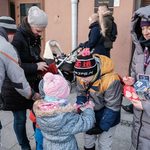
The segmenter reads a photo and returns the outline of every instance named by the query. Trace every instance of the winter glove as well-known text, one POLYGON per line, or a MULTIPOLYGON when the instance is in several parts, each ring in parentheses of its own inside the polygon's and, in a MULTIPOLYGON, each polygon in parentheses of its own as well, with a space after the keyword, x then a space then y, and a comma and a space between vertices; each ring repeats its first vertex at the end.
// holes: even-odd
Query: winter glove
POLYGON ((79 46, 80 48, 84 48, 85 44, 84 43, 80 43, 79 46))
POLYGON ((87 131, 86 134, 91 135, 95 135, 100 134, 104 131, 102 129, 96 126, 92 128, 87 131))

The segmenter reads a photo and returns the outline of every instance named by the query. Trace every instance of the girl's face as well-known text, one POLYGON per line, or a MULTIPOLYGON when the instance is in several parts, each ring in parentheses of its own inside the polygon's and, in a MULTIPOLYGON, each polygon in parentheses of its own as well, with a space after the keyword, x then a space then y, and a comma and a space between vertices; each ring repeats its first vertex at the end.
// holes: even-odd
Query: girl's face
POLYGON ((150 26, 143 26, 142 29, 142 33, 145 39, 148 40, 150 39, 150 26))

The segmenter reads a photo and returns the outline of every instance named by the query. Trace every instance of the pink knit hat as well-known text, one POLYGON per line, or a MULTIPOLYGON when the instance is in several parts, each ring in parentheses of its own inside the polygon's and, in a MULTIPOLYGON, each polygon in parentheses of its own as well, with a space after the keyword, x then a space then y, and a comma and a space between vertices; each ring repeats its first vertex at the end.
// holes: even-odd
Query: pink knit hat
POLYGON ((45 74, 43 78, 44 79, 44 83, 43 88, 45 95, 49 97, 54 97, 60 99, 64 99, 68 97, 70 93, 70 88, 67 81, 66 82, 65 78, 59 75, 53 74, 48 72, 48 73, 45 74))

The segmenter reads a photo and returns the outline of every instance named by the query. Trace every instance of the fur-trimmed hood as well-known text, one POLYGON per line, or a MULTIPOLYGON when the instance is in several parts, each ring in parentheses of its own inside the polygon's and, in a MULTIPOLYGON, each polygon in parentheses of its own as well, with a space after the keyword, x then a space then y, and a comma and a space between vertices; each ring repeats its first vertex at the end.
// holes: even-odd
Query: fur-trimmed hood
POLYGON ((140 53, 138 54, 143 53, 141 45, 139 39, 141 38, 142 34, 141 28, 140 26, 141 18, 143 18, 143 17, 147 19, 148 18, 150 18, 150 5, 147 5, 149 6, 139 8, 133 15, 131 22, 131 34, 133 41, 137 48, 135 49, 139 50, 136 52, 140 53))
POLYGON ((75 112, 76 110, 76 109, 75 105, 73 105, 69 103, 65 105, 60 105, 59 103, 51 102, 47 102, 42 99, 37 101, 36 101, 33 106, 33 109, 37 117, 38 115, 38 117, 45 116, 52 116, 58 114, 56 115, 69 112, 75 112))

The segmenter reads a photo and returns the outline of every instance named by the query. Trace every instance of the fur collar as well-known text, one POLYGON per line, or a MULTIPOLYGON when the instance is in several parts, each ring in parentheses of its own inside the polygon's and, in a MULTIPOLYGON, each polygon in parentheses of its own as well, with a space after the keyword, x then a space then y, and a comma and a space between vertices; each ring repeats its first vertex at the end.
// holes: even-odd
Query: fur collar
POLYGON ((36 101, 33 106, 33 108, 34 112, 37 117, 44 116, 51 116, 57 114, 65 113, 70 112, 75 112, 77 111, 76 107, 77 109, 76 105, 73 105, 69 103, 65 105, 59 105, 58 103, 46 102, 45 101, 41 99, 41 100, 36 101))

